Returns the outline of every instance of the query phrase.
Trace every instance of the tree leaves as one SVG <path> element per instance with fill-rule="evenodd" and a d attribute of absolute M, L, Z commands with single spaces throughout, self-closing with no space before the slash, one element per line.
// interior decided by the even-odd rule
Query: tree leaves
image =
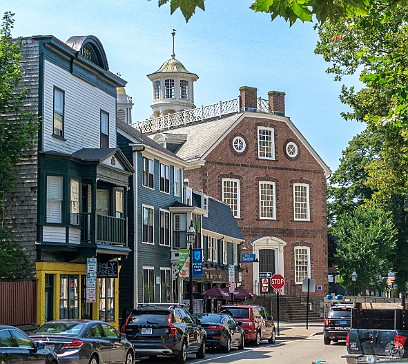
<path fill-rule="evenodd" d="M 204 0 L 159 0 L 158 5 L 159 3 L 159 7 L 170 2 L 170 13 L 173 14 L 179 8 L 184 17 L 187 23 L 189 21 L 191 17 L 195 14 L 195 9 L 198 8 L 204 11 L 205 9 Z"/>

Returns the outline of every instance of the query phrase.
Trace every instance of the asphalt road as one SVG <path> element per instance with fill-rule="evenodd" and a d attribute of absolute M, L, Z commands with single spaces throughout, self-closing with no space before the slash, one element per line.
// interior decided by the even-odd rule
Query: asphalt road
<path fill-rule="evenodd" d="M 317 335 L 305 339 L 278 341 L 274 344 L 268 344 L 265 340 L 259 347 L 249 346 L 243 351 L 234 349 L 228 354 L 213 350 L 207 351 L 205 359 L 196 359 L 194 355 L 188 355 L 187 364 L 216 364 L 223 363 L 246 364 L 310 364 L 314 361 L 321 360 L 325 360 L 327 364 L 346 364 L 346 360 L 340 357 L 346 354 L 345 342 L 334 343 L 329 346 L 323 345 L 323 335 Z M 153 360 L 143 358 L 135 361 L 136 363 L 145 364 L 171 364 L 175 363 L 174 359 L 170 358 L 159 357 Z"/>

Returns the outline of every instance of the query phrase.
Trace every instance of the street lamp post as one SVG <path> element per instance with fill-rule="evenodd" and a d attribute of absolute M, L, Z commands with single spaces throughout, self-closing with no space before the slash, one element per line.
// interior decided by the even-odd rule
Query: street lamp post
<path fill-rule="evenodd" d="M 193 222 L 191 219 L 190 225 L 186 233 L 186 239 L 189 246 L 189 257 L 190 261 L 189 270 L 189 296 L 190 304 L 189 311 L 192 315 L 193 311 L 193 278 L 192 280 L 193 272 L 193 247 L 195 239 L 195 230 L 193 226 Z"/>
<path fill-rule="evenodd" d="M 357 277 L 357 273 L 354 271 L 353 270 L 351 277 L 352 277 L 353 285 L 353 294 L 355 297 L 355 284 Z"/>

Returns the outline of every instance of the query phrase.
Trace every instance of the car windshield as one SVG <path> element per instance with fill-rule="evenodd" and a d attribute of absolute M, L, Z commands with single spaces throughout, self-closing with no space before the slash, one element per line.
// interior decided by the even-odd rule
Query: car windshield
<path fill-rule="evenodd" d="M 234 318 L 239 318 L 237 319 L 244 318 L 249 318 L 249 309 L 247 308 L 239 308 L 229 307 L 225 307 L 223 310 L 231 314 Z"/>
<path fill-rule="evenodd" d="M 169 313 L 170 312 L 166 311 L 146 312 L 140 311 L 142 312 L 133 312 L 131 316 L 130 317 L 129 323 L 140 324 L 140 325 L 149 324 L 163 325 L 167 325 L 169 321 Z"/>
<path fill-rule="evenodd" d="M 220 323 L 222 319 L 222 316 L 218 315 L 202 315 L 204 316 L 200 316 L 199 319 L 201 323 Z"/>
<path fill-rule="evenodd" d="M 51 322 L 45 324 L 39 328 L 36 332 L 36 334 L 52 334 L 69 335 L 78 334 L 85 325 L 86 324 L 80 323 L 67 323 L 55 322 Z"/>
<path fill-rule="evenodd" d="M 330 318 L 335 318 L 350 317 L 351 315 L 351 310 L 330 310 L 328 316 Z"/>

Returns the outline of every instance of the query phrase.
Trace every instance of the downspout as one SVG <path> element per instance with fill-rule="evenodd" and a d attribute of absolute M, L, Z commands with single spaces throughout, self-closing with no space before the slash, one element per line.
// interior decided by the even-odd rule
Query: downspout
<path fill-rule="evenodd" d="M 138 190 L 137 185 L 138 175 L 137 150 L 133 149 L 133 164 L 134 168 L 133 181 L 133 195 L 134 231 L 134 238 L 133 236 L 134 242 L 133 252 L 134 264 L 134 275 L 133 282 L 134 280 L 133 302 L 133 307 L 136 307 L 138 303 L 138 243 L 138 213 L 137 215 L 138 207 Z"/>

